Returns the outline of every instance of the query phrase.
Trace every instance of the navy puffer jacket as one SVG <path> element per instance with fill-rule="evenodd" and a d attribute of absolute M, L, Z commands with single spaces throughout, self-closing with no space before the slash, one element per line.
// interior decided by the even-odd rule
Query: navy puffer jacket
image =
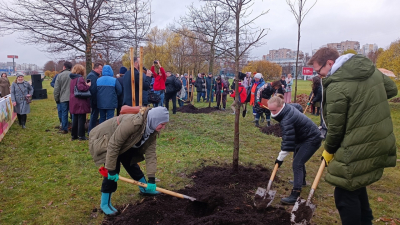
<path fill-rule="evenodd" d="M 320 137 L 320 132 L 316 124 L 310 119 L 302 113 L 302 107 L 298 104 L 286 104 L 282 110 L 274 119 L 280 123 L 281 128 L 282 132 L 282 137 L 281 150 L 284 151 L 294 152 L 296 145 L 307 142 L 314 142 L 312 143 L 323 141 Z"/>

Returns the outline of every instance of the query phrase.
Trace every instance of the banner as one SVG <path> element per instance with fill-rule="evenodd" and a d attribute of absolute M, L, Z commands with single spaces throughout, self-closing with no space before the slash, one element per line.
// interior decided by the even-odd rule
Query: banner
<path fill-rule="evenodd" d="M 14 111 L 14 110 L 11 99 L 11 95 L 7 95 L 6 97 L 0 98 L 0 143 L 15 120 L 17 116 L 17 115 Z"/>
<path fill-rule="evenodd" d="M 309 67 L 303 67 L 303 73 L 302 71 L 303 76 L 309 76 L 313 75 L 313 68 Z"/>

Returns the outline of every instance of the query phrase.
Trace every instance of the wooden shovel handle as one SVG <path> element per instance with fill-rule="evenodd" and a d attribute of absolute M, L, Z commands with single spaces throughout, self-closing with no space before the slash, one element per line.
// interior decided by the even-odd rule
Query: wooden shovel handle
<path fill-rule="evenodd" d="M 311 102 L 314 96 L 314 92 L 311 96 L 310 100 L 307 102 L 310 103 Z M 306 112 L 308 108 L 309 105 L 307 103 L 306 109 L 305 109 L 303 114 L 306 114 Z"/>
<path fill-rule="evenodd" d="M 279 165 L 280 164 L 276 163 L 273 171 L 270 178 L 270 181 L 273 181 L 278 169 Z"/>
<path fill-rule="evenodd" d="M 312 185 L 312 189 L 314 189 L 314 191 L 317 187 L 322 176 L 325 166 L 325 160 L 323 159 L 320 166 L 316 176 Z"/>
<path fill-rule="evenodd" d="M 171 191 L 167 190 L 162 188 L 156 187 L 156 191 L 158 191 L 162 193 L 170 195 L 175 197 L 184 199 L 185 198 L 184 195 Z M 121 180 L 125 182 L 140 186 L 146 188 L 147 188 L 147 184 L 130 179 L 123 177 L 119 176 L 119 180 Z"/>

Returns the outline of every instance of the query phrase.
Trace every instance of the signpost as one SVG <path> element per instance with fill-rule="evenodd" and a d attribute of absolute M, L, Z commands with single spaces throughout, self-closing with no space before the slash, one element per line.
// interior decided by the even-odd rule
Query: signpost
<path fill-rule="evenodd" d="M 13 60 L 13 73 L 15 73 L 15 64 L 14 59 L 18 59 L 18 56 L 16 55 L 7 55 L 7 58 L 12 58 Z"/>
<path fill-rule="evenodd" d="M 306 76 L 312 76 L 313 74 L 313 68 L 311 67 L 303 67 L 302 70 L 302 74 L 304 78 L 304 80 L 307 80 Z"/>

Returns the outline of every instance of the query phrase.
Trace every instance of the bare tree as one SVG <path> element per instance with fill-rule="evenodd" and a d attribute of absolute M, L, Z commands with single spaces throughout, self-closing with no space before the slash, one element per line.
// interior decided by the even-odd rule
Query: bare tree
<path fill-rule="evenodd" d="M 301 25 L 305 17 L 309 12 L 315 5 L 317 2 L 317 0 L 312 4 L 310 8 L 306 9 L 305 6 L 307 2 L 307 0 L 286 0 L 286 1 L 290 8 L 290 10 L 294 16 L 296 20 L 298 27 L 298 32 L 297 49 L 296 64 L 296 68 L 295 73 L 296 71 L 295 82 L 295 95 L 294 102 L 296 102 L 297 90 L 297 80 L 299 72 L 298 64 L 299 58 L 299 50 L 301 34 Z"/>
<path fill-rule="evenodd" d="M 193 4 L 187 8 L 190 10 L 175 23 L 179 24 L 182 27 L 178 27 L 180 28 L 172 27 L 173 31 L 180 34 L 193 39 L 196 39 L 207 44 L 209 48 L 208 50 L 209 58 L 208 56 L 209 66 L 209 73 L 213 73 L 214 65 L 216 54 L 217 45 L 222 42 L 222 41 L 226 36 L 231 34 L 230 32 L 232 24 L 231 10 L 224 4 L 217 1 L 207 1 L 203 6 L 196 8 Z M 186 32 L 189 30 L 190 32 Z"/>
<path fill-rule="evenodd" d="M 240 63 L 242 58 L 253 48 L 262 45 L 261 41 L 267 34 L 266 29 L 258 28 L 253 28 L 252 26 L 255 20 L 266 14 L 268 11 L 259 14 L 251 18 L 248 17 L 253 16 L 251 11 L 249 12 L 251 8 L 254 4 L 256 0 L 203 0 L 210 2 L 218 2 L 226 6 L 228 10 L 230 10 L 232 15 L 234 24 L 231 35 L 223 39 L 221 44 L 224 46 L 218 48 L 225 52 L 233 58 L 235 62 L 235 93 L 239 93 L 238 88 L 239 87 L 238 83 L 239 79 L 238 74 L 240 70 Z M 239 152 L 239 133 L 240 105 L 239 98 L 235 98 L 236 103 L 235 118 L 234 144 L 233 159 L 233 168 L 234 172 L 238 172 Z M 235 43 L 233 47 L 231 43 Z"/>
<path fill-rule="evenodd" d="M 86 69 L 88 73 L 92 67 L 92 50 L 98 45 L 115 42 L 128 42 L 129 36 L 124 24 L 128 23 L 131 18 L 127 16 L 129 7 L 128 3 L 124 0 L 114 0 L 110 1 L 102 0 L 95 0 L 91 1 L 83 0 L 15 0 L 10 4 L 0 3 L 0 11 L 3 11 L 0 21 L 3 25 L 2 28 L 14 31 L 30 33 L 20 38 L 27 43 L 41 45 L 49 52 L 65 55 L 70 54 L 76 54 L 76 58 L 85 57 L 86 61 Z"/>

